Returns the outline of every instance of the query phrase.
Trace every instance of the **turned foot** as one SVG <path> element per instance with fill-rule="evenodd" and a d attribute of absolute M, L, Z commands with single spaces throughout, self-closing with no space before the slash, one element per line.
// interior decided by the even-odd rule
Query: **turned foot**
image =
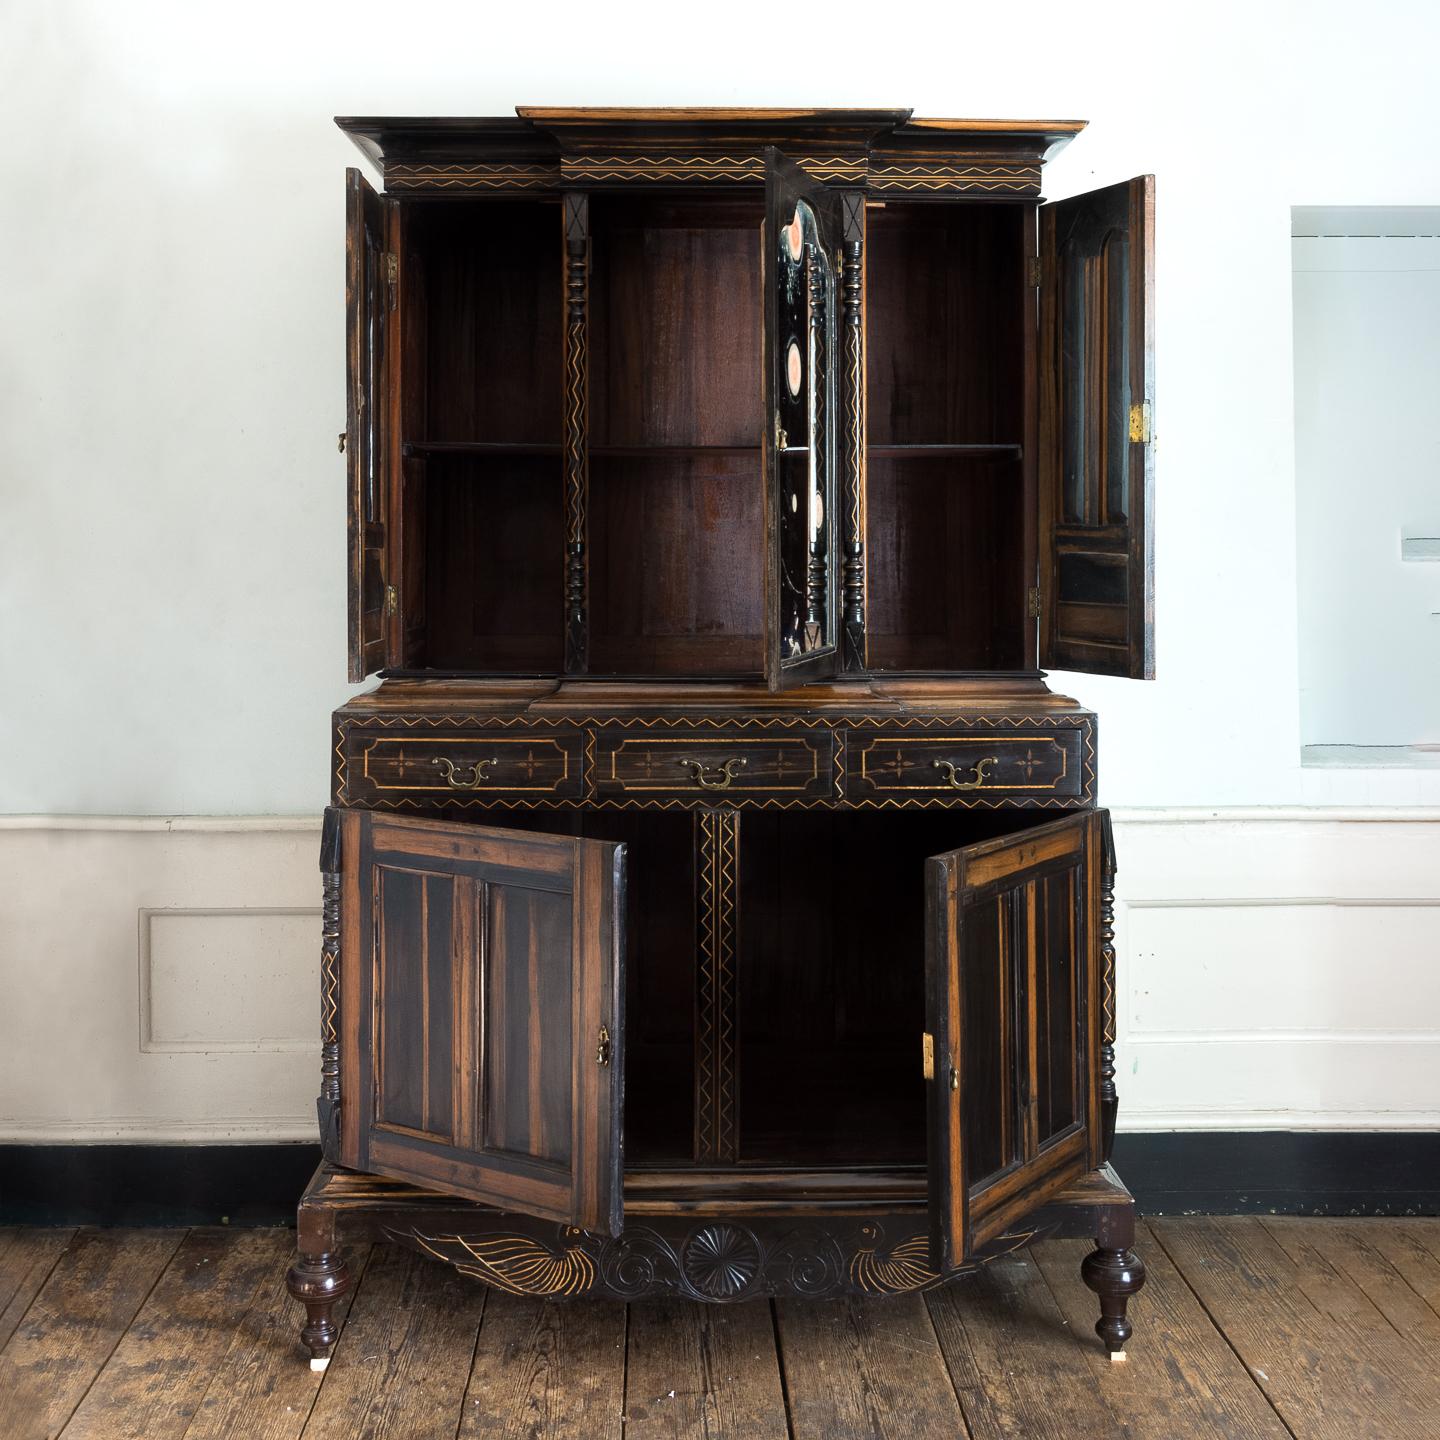
<path fill-rule="evenodd" d="M 339 1333 L 333 1318 L 334 1307 L 351 1286 L 350 1273 L 341 1255 L 333 1250 L 315 1254 L 299 1253 L 287 1274 L 287 1287 L 292 1297 L 305 1307 L 306 1322 L 301 1331 L 301 1343 L 309 1350 L 311 1370 L 324 1371 Z"/>
<path fill-rule="evenodd" d="M 1094 1329 L 1104 1343 L 1112 1361 L 1125 1361 L 1125 1345 L 1133 1331 L 1126 1315 L 1128 1300 L 1142 1288 L 1146 1277 L 1145 1263 L 1129 1248 L 1106 1248 L 1102 1245 L 1083 1259 L 1081 1270 L 1083 1282 L 1100 1298 L 1101 1316 Z"/>

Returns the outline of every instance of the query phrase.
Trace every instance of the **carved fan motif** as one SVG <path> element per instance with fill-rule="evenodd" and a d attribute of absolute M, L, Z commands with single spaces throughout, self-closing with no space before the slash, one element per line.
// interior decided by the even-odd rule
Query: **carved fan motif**
<path fill-rule="evenodd" d="M 519 1295 L 581 1296 L 594 1286 L 596 1275 L 594 1260 L 577 1244 L 557 1252 L 536 1239 L 519 1234 L 426 1236 L 415 1230 L 412 1238 L 428 1253 L 459 1271 L 503 1290 Z"/>

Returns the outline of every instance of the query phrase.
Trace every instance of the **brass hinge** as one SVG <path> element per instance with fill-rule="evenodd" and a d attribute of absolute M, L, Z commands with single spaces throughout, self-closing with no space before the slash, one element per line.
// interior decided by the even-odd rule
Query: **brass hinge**
<path fill-rule="evenodd" d="M 606 1026 L 602 1024 L 600 1027 L 597 1041 L 596 1062 L 599 1067 L 608 1067 L 610 1063 L 612 1044 L 610 1035 Z"/>
<path fill-rule="evenodd" d="M 922 1034 L 922 1064 L 923 1078 L 927 1080 L 933 1080 L 935 1075 L 934 1062 L 934 1040 L 932 1035 L 927 1032 Z"/>
<path fill-rule="evenodd" d="M 1028 256 L 1027 269 L 1027 284 L 1033 288 L 1038 288 L 1042 283 L 1042 264 L 1041 257 L 1037 255 Z"/>
<path fill-rule="evenodd" d="M 398 610 L 398 592 L 396 586 L 386 584 L 385 589 L 384 612 L 387 616 L 394 616 Z"/>
<path fill-rule="evenodd" d="M 1141 404 L 1131 406 L 1129 413 L 1129 439 L 1131 443 L 1147 443 L 1151 437 L 1151 408 L 1148 401 Z"/>
<path fill-rule="evenodd" d="M 1030 587 L 1026 593 L 1026 614 L 1028 618 L 1035 619 L 1040 618 L 1040 592 L 1038 587 Z"/>
<path fill-rule="evenodd" d="M 399 267 L 398 254 L 394 252 L 385 252 L 384 256 L 386 275 L 389 291 L 389 309 L 393 311 L 397 308 L 398 300 L 398 277 Z"/>

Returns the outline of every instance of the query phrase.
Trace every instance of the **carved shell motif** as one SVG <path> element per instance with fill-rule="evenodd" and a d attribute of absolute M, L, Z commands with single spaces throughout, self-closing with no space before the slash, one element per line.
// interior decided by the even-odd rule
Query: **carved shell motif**
<path fill-rule="evenodd" d="M 457 1271 L 514 1294 L 573 1297 L 585 1294 L 595 1284 L 596 1268 L 593 1259 L 578 1245 L 557 1251 L 530 1237 L 518 1234 L 426 1236 L 415 1230 L 412 1237 L 427 1253 L 453 1266 Z"/>
<path fill-rule="evenodd" d="M 759 1246 L 753 1234 L 737 1226 L 718 1223 L 696 1231 L 686 1241 L 682 1261 L 685 1278 L 696 1291 L 710 1299 L 727 1300 L 739 1297 L 758 1275 L 761 1265 Z"/>

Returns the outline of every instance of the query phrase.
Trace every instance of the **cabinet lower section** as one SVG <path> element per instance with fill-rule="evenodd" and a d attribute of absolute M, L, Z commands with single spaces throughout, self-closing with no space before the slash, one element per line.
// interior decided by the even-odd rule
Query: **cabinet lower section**
<path fill-rule="evenodd" d="M 849 1295 L 886 1296 L 924 1291 L 974 1271 L 1037 1238 L 1053 1235 L 1092 1235 L 1098 1245 L 1083 1267 L 1086 1282 L 1100 1297 L 1103 1317 L 1096 1329 L 1112 1354 L 1121 1354 L 1130 1330 L 1124 1306 L 1144 1282 L 1144 1265 L 1130 1249 L 1134 1234 L 1134 1201 L 1109 1166 L 1082 1176 L 955 1269 L 943 1274 L 931 1266 L 928 1215 L 920 1206 L 882 1212 L 627 1215 L 623 1231 L 612 1237 L 468 1203 L 426 1189 L 324 1165 L 318 1169 L 298 1207 L 298 1256 L 290 1274 L 290 1291 L 308 1310 L 302 1338 L 315 1364 L 324 1365 L 338 1335 L 330 1311 L 353 1283 L 345 1257 L 346 1247 L 372 1240 L 403 1243 L 476 1280 L 510 1293 L 548 1299 L 604 1298 L 629 1302 L 665 1297 L 722 1304 L 769 1297 L 823 1300 Z"/>

